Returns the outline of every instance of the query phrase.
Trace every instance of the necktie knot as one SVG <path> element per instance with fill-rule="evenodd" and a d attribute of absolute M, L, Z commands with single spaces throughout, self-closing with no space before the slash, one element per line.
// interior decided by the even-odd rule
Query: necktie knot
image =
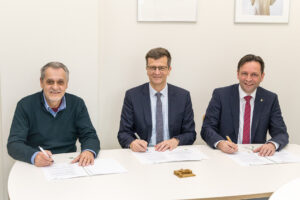
<path fill-rule="evenodd" d="M 161 99 L 160 98 L 162 94 L 163 93 L 158 92 L 155 94 L 157 97 L 157 98 Z"/>
<path fill-rule="evenodd" d="M 243 98 L 247 101 L 245 102 L 249 102 L 251 100 L 252 96 L 246 96 Z"/>

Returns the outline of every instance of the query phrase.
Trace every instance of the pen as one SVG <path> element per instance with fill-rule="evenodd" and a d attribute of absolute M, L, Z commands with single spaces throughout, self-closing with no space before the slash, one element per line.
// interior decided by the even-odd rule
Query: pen
<path fill-rule="evenodd" d="M 135 137 L 139 140 L 141 140 L 141 139 L 137 133 L 134 133 Z M 147 153 L 148 150 L 148 146 L 147 144 L 146 151 Z M 144 146 L 140 145 L 141 146 L 144 148 Z M 129 148 L 130 148 L 130 147 L 129 146 Z"/>
<path fill-rule="evenodd" d="M 50 158 L 51 158 L 51 155 L 50 157 L 40 145 L 39 148 L 41 150 L 43 154 Z"/>
<path fill-rule="evenodd" d="M 232 141 L 229 136 L 226 136 L 226 137 L 229 142 L 233 142 Z"/>

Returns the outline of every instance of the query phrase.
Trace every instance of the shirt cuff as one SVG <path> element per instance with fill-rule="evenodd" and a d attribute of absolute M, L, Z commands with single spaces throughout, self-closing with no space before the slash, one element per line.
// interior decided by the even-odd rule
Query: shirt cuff
<path fill-rule="evenodd" d="M 275 149 L 276 151 L 279 147 L 279 144 L 276 142 L 272 141 L 268 141 L 267 143 L 271 143 L 275 145 Z"/>
<path fill-rule="evenodd" d="M 96 154 L 93 150 L 89 149 L 86 149 L 81 152 L 88 151 L 89 151 L 93 153 L 94 154 L 94 158 L 96 158 Z"/>
<path fill-rule="evenodd" d="M 220 144 L 218 143 L 224 140 L 220 140 L 218 141 L 214 144 L 215 149 L 216 147 L 217 149 L 217 145 Z"/>
<path fill-rule="evenodd" d="M 40 151 L 38 151 L 34 153 L 31 158 L 31 162 L 34 166 L 35 163 L 34 162 L 35 158 L 39 152 Z"/>

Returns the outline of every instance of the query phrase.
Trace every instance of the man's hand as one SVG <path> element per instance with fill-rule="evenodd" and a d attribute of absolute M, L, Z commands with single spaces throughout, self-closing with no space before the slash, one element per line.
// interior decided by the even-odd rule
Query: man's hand
<path fill-rule="evenodd" d="M 163 152 L 169 149 L 169 150 L 173 150 L 174 149 L 178 146 L 179 142 L 179 140 L 175 138 L 171 138 L 173 139 L 166 140 L 156 145 L 155 146 L 155 150 L 158 151 Z"/>
<path fill-rule="evenodd" d="M 79 162 L 78 165 L 81 166 L 87 166 L 91 164 L 92 166 L 94 163 L 94 154 L 91 152 L 87 150 L 86 150 L 82 152 L 81 153 L 81 154 L 75 158 L 72 162 L 73 163 Z"/>
<path fill-rule="evenodd" d="M 275 153 L 276 149 L 275 145 L 273 143 L 269 142 L 270 143 L 264 144 L 261 146 L 253 150 L 254 153 L 259 152 L 259 155 L 262 156 L 271 156 Z"/>
<path fill-rule="evenodd" d="M 131 141 L 130 148 L 131 150 L 135 152 L 143 152 L 147 151 L 147 147 L 148 143 L 146 141 L 138 139 L 135 139 L 132 143 Z"/>
<path fill-rule="evenodd" d="M 234 153 L 238 151 L 238 145 L 232 142 L 225 140 L 220 141 L 217 145 L 217 148 L 223 152 L 226 153 L 230 154 Z"/>
<path fill-rule="evenodd" d="M 39 152 L 36 156 L 34 160 L 34 165 L 38 167 L 40 167 L 49 166 L 53 164 L 53 159 L 51 158 L 52 154 L 50 151 L 46 150 L 44 151 L 50 156 L 46 156 L 43 152 Z"/>

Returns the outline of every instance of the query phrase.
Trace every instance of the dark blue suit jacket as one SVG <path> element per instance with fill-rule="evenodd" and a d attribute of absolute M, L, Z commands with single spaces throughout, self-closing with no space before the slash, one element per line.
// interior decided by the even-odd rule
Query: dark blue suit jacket
<path fill-rule="evenodd" d="M 206 143 L 213 148 L 215 143 L 220 140 L 226 140 L 226 136 L 229 136 L 234 143 L 237 143 L 238 137 L 240 108 L 238 84 L 237 84 L 226 87 L 215 89 L 213 93 L 212 98 L 207 109 L 201 132 L 201 136 Z M 256 92 L 251 129 L 251 143 L 266 143 L 266 136 L 268 129 L 271 137 L 270 141 L 278 142 L 279 146 L 278 150 L 281 150 L 288 142 L 289 137 L 287 131 L 286 126 L 283 120 L 278 100 L 277 95 L 260 87 L 258 87 Z"/>
<path fill-rule="evenodd" d="M 147 141 L 149 143 L 151 138 L 152 132 L 152 127 L 151 106 L 149 90 L 149 83 L 147 83 L 131 89 L 127 91 L 125 97 L 121 115 L 120 126 L 118 134 L 118 139 L 120 144 L 123 148 L 127 148 L 132 141 L 136 139 L 135 133 L 143 140 Z M 179 141 L 179 145 L 191 145 L 195 141 L 196 137 L 194 117 L 191 100 L 189 92 L 181 88 L 168 84 L 168 108 L 169 132 L 170 138 L 176 137 Z"/>

